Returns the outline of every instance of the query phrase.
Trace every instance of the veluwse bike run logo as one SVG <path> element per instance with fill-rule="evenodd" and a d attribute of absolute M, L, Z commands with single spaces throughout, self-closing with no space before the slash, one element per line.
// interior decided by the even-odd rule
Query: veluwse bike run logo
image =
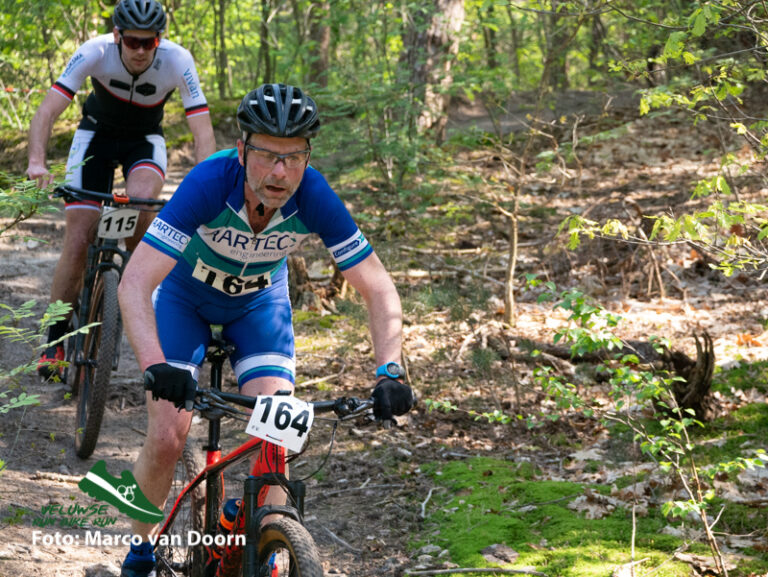
<path fill-rule="evenodd" d="M 119 479 L 107 473 L 105 460 L 99 460 L 88 472 L 78 485 L 80 489 L 90 497 L 114 506 L 122 513 L 134 520 L 152 524 L 161 522 L 164 518 L 163 512 L 149 501 L 141 491 L 131 471 L 123 470 Z M 117 523 L 117 517 L 108 515 L 108 506 L 93 504 L 85 506 L 77 504 L 65 506 L 57 504 L 49 504 L 41 508 L 42 517 L 33 519 L 33 525 L 37 527 L 53 526 L 57 524 L 61 527 L 76 528 L 84 528 L 92 526 L 100 529 Z M 142 541 L 140 535 L 125 535 L 103 534 L 99 530 L 93 531 L 87 530 L 83 541 L 79 534 L 44 534 L 40 531 L 33 531 L 33 544 L 54 545 L 86 545 L 101 546 L 138 544 Z M 184 544 L 181 535 L 150 536 L 150 542 L 154 544 L 182 546 L 192 546 L 197 544 L 222 546 L 231 544 L 244 545 L 245 535 L 204 535 L 197 531 L 188 531 L 187 540 Z"/>

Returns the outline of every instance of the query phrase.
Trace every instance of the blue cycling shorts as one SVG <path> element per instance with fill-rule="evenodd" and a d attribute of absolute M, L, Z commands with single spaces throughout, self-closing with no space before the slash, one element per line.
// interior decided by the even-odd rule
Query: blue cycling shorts
<path fill-rule="evenodd" d="M 229 358 L 240 387 L 253 378 L 272 376 L 295 382 L 295 356 L 291 306 L 288 291 L 286 265 L 272 277 L 272 285 L 255 293 L 238 297 L 216 294 L 208 286 L 193 278 L 182 279 L 170 274 L 153 293 L 153 300 L 160 342 L 167 362 L 176 367 L 189 370 L 197 381 L 211 335 L 211 325 L 222 325 L 224 337 L 237 347 Z"/>

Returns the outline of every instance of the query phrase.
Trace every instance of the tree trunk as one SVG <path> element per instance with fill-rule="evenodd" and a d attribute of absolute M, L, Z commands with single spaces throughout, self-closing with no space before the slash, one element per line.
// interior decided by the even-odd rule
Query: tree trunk
<path fill-rule="evenodd" d="M 219 98 L 223 99 L 227 97 L 228 89 L 227 75 L 228 63 L 226 44 L 226 4 L 227 0 L 218 0 L 218 10 L 216 16 L 216 24 L 218 45 L 217 70 L 217 81 L 219 94 Z"/>
<path fill-rule="evenodd" d="M 486 61 L 488 69 L 496 69 L 498 65 L 497 56 L 497 44 L 496 31 L 493 25 L 494 15 L 494 6 L 490 5 L 484 14 L 481 7 L 478 7 L 478 17 L 481 25 L 486 56 Z"/>
<path fill-rule="evenodd" d="M 506 9 L 510 24 L 510 57 L 514 74 L 518 81 L 520 80 L 520 62 L 519 51 L 521 44 L 521 37 L 522 33 L 520 29 L 519 29 L 510 4 L 508 2 Z"/>
<path fill-rule="evenodd" d="M 269 27 L 270 5 L 270 0 L 262 0 L 262 15 L 260 27 L 260 37 L 259 62 L 263 64 L 264 68 L 262 79 L 262 83 L 270 83 L 273 79 L 272 61 L 269 44 Z"/>
<path fill-rule="evenodd" d="M 403 62 L 408 68 L 415 99 L 423 107 L 416 120 L 417 129 L 423 133 L 430 130 L 434 131 L 438 140 L 442 140 L 446 120 L 445 113 L 448 102 L 447 92 L 452 84 L 451 64 L 458 52 L 459 40 L 458 35 L 464 20 L 465 14 L 463 0 L 434 0 L 430 3 L 415 7 L 410 15 L 404 40 L 405 50 Z"/>
<path fill-rule="evenodd" d="M 331 30 L 328 24 L 331 9 L 329 0 L 312 1 L 310 20 L 310 41 L 311 51 L 309 66 L 308 79 L 309 83 L 316 84 L 324 88 L 328 86 L 328 73 L 330 58 L 330 52 Z"/>
<path fill-rule="evenodd" d="M 556 91 L 565 91 L 569 85 L 567 73 L 567 60 L 568 46 L 571 40 L 568 27 L 568 21 L 558 11 L 558 6 L 562 4 L 560 0 L 552 0 L 551 12 L 545 18 L 544 34 L 545 38 L 545 60 L 546 86 Z"/>

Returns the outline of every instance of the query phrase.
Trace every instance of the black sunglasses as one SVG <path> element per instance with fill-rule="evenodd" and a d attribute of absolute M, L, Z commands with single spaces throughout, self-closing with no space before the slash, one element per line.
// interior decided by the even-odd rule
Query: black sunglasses
<path fill-rule="evenodd" d="M 120 36 L 125 46 L 132 50 L 138 50 L 140 47 L 147 51 L 153 50 L 158 47 L 160 40 L 158 36 L 144 38 L 140 38 L 132 36 L 126 36 L 121 31 Z"/>

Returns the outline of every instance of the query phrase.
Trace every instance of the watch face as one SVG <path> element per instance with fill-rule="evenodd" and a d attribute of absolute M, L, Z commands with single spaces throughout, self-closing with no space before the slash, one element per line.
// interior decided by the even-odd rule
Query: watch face
<path fill-rule="evenodd" d="M 403 376 L 403 370 L 398 363 L 393 362 L 386 365 L 386 369 L 388 373 L 389 373 L 391 377 L 396 378 Z"/>

